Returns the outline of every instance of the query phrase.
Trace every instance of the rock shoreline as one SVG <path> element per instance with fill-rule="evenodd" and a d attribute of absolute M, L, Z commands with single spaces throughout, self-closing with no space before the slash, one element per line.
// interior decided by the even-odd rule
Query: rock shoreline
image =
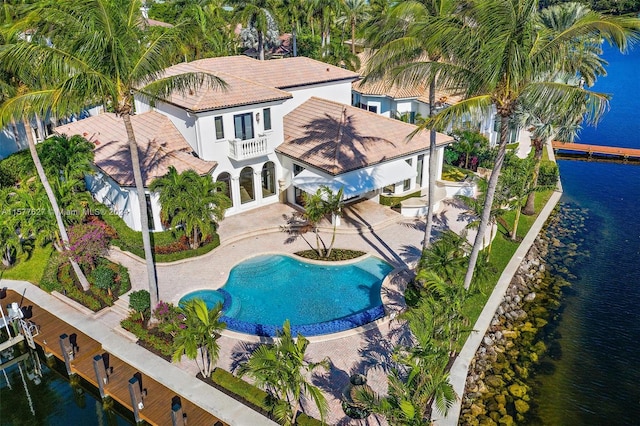
<path fill-rule="evenodd" d="M 563 266 L 573 264 L 579 256 L 574 243 L 566 243 L 566 237 L 575 233 L 576 229 L 584 225 L 584 216 L 565 206 L 553 214 L 543 232 L 538 236 L 513 278 L 469 367 L 459 423 L 463 425 L 513 425 L 526 422 L 532 408 L 530 383 L 532 374 L 548 351 L 544 339 L 548 330 L 547 323 L 558 319 L 562 290 L 569 283 L 564 279 L 572 277 Z M 566 226 L 567 213 L 575 220 Z"/>

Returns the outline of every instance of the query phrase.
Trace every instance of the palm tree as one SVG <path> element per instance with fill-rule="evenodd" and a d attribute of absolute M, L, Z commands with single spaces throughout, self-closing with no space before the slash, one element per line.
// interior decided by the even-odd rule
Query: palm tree
<path fill-rule="evenodd" d="M 195 360 L 203 378 L 209 378 L 219 355 L 219 345 L 217 341 L 221 333 L 227 325 L 219 320 L 222 315 L 222 303 L 218 304 L 210 310 L 202 299 L 193 299 L 184 303 L 178 310 L 184 317 L 184 322 L 178 326 L 174 342 L 173 362 L 178 362 L 184 353 L 190 359 Z"/>
<path fill-rule="evenodd" d="M 543 153 L 544 146 L 551 138 L 558 138 L 565 141 L 573 141 L 579 129 L 579 125 L 587 107 L 585 100 L 577 98 L 577 105 L 568 105 L 557 104 L 549 108 L 541 107 L 537 105 L 526 105 L 519 108 L 516 112 L 515 116 L 521 127 L 529 128 L 532 134 L 531 139 L 531 144 L 534 150 L 535 165 L 531 183 L 532 187 L 536 187 Z M 573 56 L 576 60 L 569 61 L 566 69 L 560 69 L 553 73 L 555 80 L 569 84 L 583 84 L 590 88 L 594 83 L 598 75 L 606 75 L 605 62 L 600 56 L 602 52 L 600 40 L 593 37 L 579 37 L 571 42 L 564 53 L 568 56 Z M 547 28 L 553 31 L 560 32 L 564 31 L 589 12 L 588 6 L 578 3 L 562 3 L 550 7 L 541 11 L 540 16 L 542 24 Z M 531 192 L 522 211 L 526 215 L 535 215 L 535 192 Z"/>
<path fill-rule="evenodd" d="M 215 56 L 231 54 L 232 32 L 234 28 L 227 26 L 229 12 L 224 10 L 224 3 L 220 0 L 205 0 L 186 5 L 180 13 L 177 25 L 178 29 L 182 33 L 181 42 L 179 46 L 180 54 L 185 62 Z"/>
<path fill-rule="evenodd" d="M 231 0 L 230 3 L 235 8 L 234 12 L 241 21 L 248 22 L 248 27 L 253 28 L 257 31 L 258 41 L 258 52 L 260 61 L 265 59 L 264 48 L 267 33 L 269 29 L 269 22 L 275 14 L 275 5 L 269 0 Z"/>
<path fill-rule="evenodd" d="M 183 226 L 189 238 L 193 249 L 198 248 L 200 239 L 205 240 L 215 231 L 216 223 L 223 219 L 225 210 L 231 206 L 231 201 L 224 193 L 224 182 L 213 182 L 210 175 L 201 176 L 192 170 L 187 170 L 179 174 L 172 165 L 165 176 L 155 179 L 149 187 L 149 191 L 158 191 L 161 208 L 161 216 L 164 221 L 170 223 L 172 227 Z"/>
<path fill-rule="evenodd" d="M 565 55 L 566 46 L 578 37 L 598 35 L 624 51 L 629 39 L 638 39 L 640 20 L 623 17 L 612 18 L 590 11 L 563 32 L 549 31 L 539 24 L 538 0 L 474 0 L 461 13 L 465 26 L 449 21 L 434 21 L 430 28 L 429 42 L 439 46 L 447 62 L 433 63 L 421 70 L 414 68 L 405 74 L 408 79 L 428 77 L 436 74 L 444 76 L 448 87 L 465 87 L 466 97 L 463 101 L 442 111 L 427 123 L 442 129 L 465 115 L 486 116 L 495 106 L 500 124 L 500 140 L 493 170 L 490 177 L 478 231 L 469 259 L 469 264 L 464 282 L 466 289 L 470 285 L 489 221 L 499 177 L 505 156 L 510 121 L 518 105 L 526 102 L 539 103 L 550 106 L 558 102 L 567 103 L 567 99 L 587 98 L 589 120 L 606 106 L 606 96 L 586 92 L 583 88 L 540 79 L 551 71 L 565 68 L 575 57 Z"/>
<path fill-rule="evenodd" d="M 144 184 L 139 159 L 139 152 L 131 120 L 134 109 L 134 94 L 152 99 L 164 99 L 174 91 L 196 90 L 204 84 L 215 87 L 224 87 L 224 82 L 214 76 L 201 73 L 189 73 L 166 77 L 163 74 L 179 40 L 180 32 L 174 28 L 157 29 L 152 32 L 146 31 L 138 0 L 63 0 L 41 5 L 15 28 L 24 30 L 29 29 L 34 35 L 31 42 L 20 40 L 5 46 L 0 56 L 3 66 L 13 71 L 27 70 L 56 83 L 49 88 L 14 98 L 5 108 L 0 109 L 0 125 L 7 123 L 7 118 L 19 114 L 29 105 L 32 111 L 43 113 L 50 110 L 58 117 L 79 110 L 90 104 L 104 104 L 122 118 L 127 136 L 139 208 L 149 289 L 152 306 L 158 303 L 158 289 L 149 232 Z"/>
<path fill-rule="evenodd" d="M 410 70 L 424 66 L 428 69 L 431 62 L 438 62 L 442 56 L 441 47 L 436 43 L 430 43 L 428 24 L 434 19 L 456 22 L 458 3 L 452 0 L 435 0 L 431 1 L 410 1 L 398 3 L 384 19 L 381 31 L 378 25 L 372 26 L 368 38 L 374 46 L 380 48 L 371 59 L 368 68 L 369 78 L 374 79 L 384 74 L 396 76 L 396 83 L 403 85 L 419 85 L 429 82 L 429 117 L 432 118 L 436 113 L 436 104 L 437 72 L 430 75 L 422 75 L 417 78 L 409 77 L 414 73 Z M 437 164 L 436 151 L 436 126 L 427 126 L 428 120 L 419 125 L 419 131 L 430 128 L 429 159 L 428 206 L 425 221 L 425 228 L 423 240 L 423 248 L 430 247 L 433 222 Z M 395 64 L 389 71 L 389 64 Z M 411 137 L 418 133 L 414 132 Z"/>
<path fill-rule="evenodd" d="M 310 397 L 314 402 L 323 421 L 328 409 L 327 402 L 320 389 L 310 383 L 308 375 L 318 368 L 328 370 L 329 366 L 328 359 L 315 363 L 305 360 L 305 353 L 310 341 L 298 333 L 297 337 L 292 336 L 290 322 L 286 320 L 277 338 L 272 344 L 261 344 L 251 355 L 247 362 L 241 365 L 238 371 L 240 377 L 247 376 L 254 380 L 257 385 L 267 390 L 274 400 L 274 416 L 285 425 L 296 425 L 296 419 L 301 399 L 306 396 Z"/>
<path fill-rule="evenodd" d="M 94 145 L 82 137 L 77 135 L 71 137 L 55 135 L 47 139 L 41 146 L 40 151 L 40 155 L 43 165 L 48 172 L 58 176 L 66 176 L 66 179 L 83 179 L 85 175 L 93 173 L 92 165 L 94 156 L 93 149 Z"/>
<path fill-rule="evenodd" d="M 373 393 L 369 387 L 356 391 L 355 400 L 372 412 L 383 414 L 391 425 L 406 426 L 422 426 L 431 423 L 431 407 L 434 402 L 438 410 L 445 415 L 456 400 L 456 395 L 449 381 L 449 376 L 443 367 L 427 366 L 421 363 L 409 361 L 409 363 L 393 369 L 388 378 L 388 390 L 386 396 L 380 396 Z"/>
<path fill-rule="evenodd" d="M 348 23 L 351 31 L 351 52 L 354 56 L 356 53 L 356 31 L 358 23 L 367 19 L 368 19 L 368 13 L 369 5 L 366 0 L 341 0 L 342 6 L 342 14 L 337 21 L 339 23 Z"/>
<path fill-rule="evenodd" d="M 424 281 L 423 272 L 431 271 L 441 276 L 446 280 L 451 281 L 463 271 L 466 263 L 465 257 L 469 250 L 470 246 L 466 239 L 466 233 L 458 234 L 450 230 L 446 230 L 428 249 L 424 250 L 422 258 L 420 260 L 419 270 L 416 278 L 419 282 Z"/>
<path fill-rule="evenodd" d="M 304 193 L 304 206 L 305 208 L 304 217 L 312 227 L 316 238 L 316 250 L 319 257 L 329 257 L 334 245 L 337 227 L 337 217 L 341 215 L 341 211 L 343 203 L 343 188 L 340 188 L 336 194 L 327 186 L 321 186 L 314 194 Z M 328 214 L 332 217 L 333 230 L 331 242 L 328 248 L 320 236 L 319 231 L 319 224 Z"/>
<path fill-rule="evenodd" d="M 305 6 L 305 0 L 282 0 L 278 2 L 279 8 L 279 15 L 284 22 L 284 24 L 290 26 L 292 35 L 292 53 L 294 57 L 297 57 L 297 36 L 301 21 L 307 13 Z"/>

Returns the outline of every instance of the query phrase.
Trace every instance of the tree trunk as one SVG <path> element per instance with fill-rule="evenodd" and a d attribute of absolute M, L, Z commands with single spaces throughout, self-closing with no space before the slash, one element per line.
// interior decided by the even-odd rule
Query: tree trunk
<path fill-rule="evenodd" d="M 516 213 L 514 221 L 514 225 L 511 234 L 511 239 L 512 241 L 516 241 L 517 236 L 517 232 L 520 216 L 522 209 L 520 200 L 518 200 L 518 204 L 517 206 Z"/>
<path fill-rule="evenodd" d="M 297 33 L 295 25 L 293 26 L 292 27 L 292 40 L 293 56 L 296 57 L 297 57 Z"/>
<path fill-rule="evenodd" d="M 535 164 L 533 173 L 531 181 L 531 188 L 536 188 L 541 164 L 544 145 L 543 141 L 539 139 L 533 139 L 532 144 L 535 150 L 534 153 Z M 528 195 L 525 206 L 522 210 L 522 213 L 526 215 L 531 215 L 535 214 L 535 191 L 531 191 Z"/>
<path fill-rule="evenodd" d="M 198 237 L 199 231 L 197 227 L 194 227 L 193 236 L 193 242 L 192 249 L 194 249 L 198 248 L 199 244 Z"/>
<path fill-rule="evenodd" d="M 430 243 L 433 224 L 435 188 L 436 174 L 437 165 L 436 158 L 436 132 L 433 127 L 430 131 L 429 158 L 428 202 L 423 243 L 423 249 L 426 249 L 430 247 Z M 430 82 L 429 89 L 429 117 L 431 118 L 435 113 L 435 107 L 434 109 L 435 99 L 436 83 L 435 78 Z"/>
<path fill-rule="evenodd" d="M 151 305 L 152 310 L 156 307 L 159 301 L 159 294 L 151 244 L 149 227 L 147 214 L 145 190 L 142 175 L 139 158 L 138 148 L 131 122 L 131 116 L 126 112 L 122 114 L 123 120 L 127 134 L 130 153 L 139 207 L 144 251 L 147 269 L 147 274 Z"/>
<path fill-rule="evenodd" d="M 489 180 L 480 223 L 473 247 L 469 257 L 469 264 L 465 275 L 464 284 L 465 289 L 469 289 L 472 281 L 479 253 L 482 248 L 483 242 L 483 237 L 489 224 L 490 217 L 494 198 L 497 186 L 499 176 L 504 160 L 506 151 L 506 147 L 508 139 L 508 130 L 509 119 L 508 115 L 501 115 L 500 143 L 494 166 Z"/>
<path fill-rule="evenodd" d="M 333 231 L 331 242 L 328 250 L 326 256 L 328 258 L 330 257 L 335 241 L 336 235 L 336 231 L 337 225 L 336 225 L 338 217 L 336 214 L 332 213 Z"/>
<path fill-rule="evenodd" d="M 36 148 L 34 139 L 28 119 L 25 116 L 23 123 L 31 156 L 36 168 L 39 177 L 51 205 L 56 221 L 62 243 L 62 250 L 66 252 L 69 248 L 69 240 L 58 203 L 39 158 Z M 69 257 L 70 263 L 84 291 L 88 290 L 90 285 L 86 277 L 77 263 L 73 258 Z"/>
<path fill-rule="evenodd" d="M 351 25 L 351 42 L 352 40 L 351 47 L 351 52 L 354 56 L 356 53 L 355 44 L 356 24 L 355 19 L 353 19 Z"/>
<path fill-rule="evenodd" d="M 265 59 L 264 46 L 263 33 L 260 31 L 258 31 L 258 46 L 259 56 L 259 60 L 263 61 Z"/>

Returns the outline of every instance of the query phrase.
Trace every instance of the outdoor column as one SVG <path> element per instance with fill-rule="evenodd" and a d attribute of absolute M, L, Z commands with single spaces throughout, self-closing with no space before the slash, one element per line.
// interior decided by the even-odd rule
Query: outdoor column
<path fill-rule="evenodd" d="M 102 355 L 96 355 L 93 359 L 93 364 L 99 391 L 101 398 L 105 398 L 106 395 L 104 389 L 104 385 L 108 384 L 109 378 L 108 380 L 108 375 L 106 370 L 104 360 Z"/>
<path fill-rule="evenodd" d="M 136 377 L 132 377 L 128 384 L 134 418 L 137 424 L 141 421 L 140 412 L 144 407 L 140 390 L 140 385 L 138 380 Z"/>
<path fill-rule="evenodd" d="M 172 426 L 185 426 L 186 424 L 186 415 L 187 414 L 183 413 L 182 407 L 180 403 L 177 403 L 172 406 L 171 416 L 172 418 Z"/>
<path fill-rule="evenodd" d="M 63 357 L 68 375 L 72 375 L 73 373 L 71 367 L 70 361 L 74 360 L 74 349 L 72 344 L 71 344 L 69 336 L 65 333 L 60 336 L 59 341 Z"/>

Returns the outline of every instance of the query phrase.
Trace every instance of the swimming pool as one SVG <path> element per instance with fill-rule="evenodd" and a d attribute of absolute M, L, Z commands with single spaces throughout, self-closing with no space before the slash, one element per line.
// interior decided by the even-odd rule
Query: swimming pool
<path fill-rule="evenodd" d="M 179 302 L 202 297 L 210 308 L 219 302 L 223 303 L 223 318 L 229 329 L 252 334 L 273 336 L 288 318 L 294 333 L 299 332 L 306 336 L 331 333 L 357 327 L 381 317 L 385 314 L 380 292 L 383 280 L 393 268 L 390 264 L 371 256 L 348 264 L 319 264 L 305 262 L 286 255 L 262 255 L 245 260 L 232 269 L 227 283 L 220 290 L 200 290 L 185 295 Z"/>

